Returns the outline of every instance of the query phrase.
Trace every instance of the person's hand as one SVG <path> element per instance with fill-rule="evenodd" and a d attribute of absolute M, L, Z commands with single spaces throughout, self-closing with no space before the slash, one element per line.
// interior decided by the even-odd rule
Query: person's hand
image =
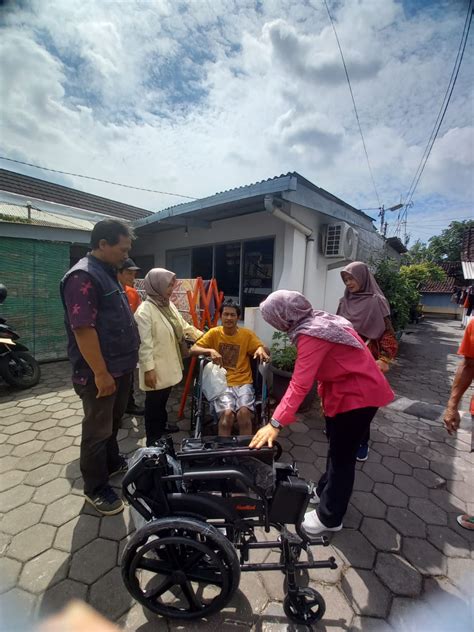
<path fill-rule="evenodd" d="M 459 411 L 454 407 L 448 406 L 445 411 L 443 418 L 447 431 L 450 435 L 456 433 L 459 427 L 461 421 Z"/>
<path fill-rule="evenodd" d="M 279 434 L 280 430 L 274 427 L 269 423 L 259 429 L 250 442 L 249 447 L 258 449 L 266 445 L 272 447 L 274 442 L 277 438 Z"/>
<path fill-rule="evenodd" d="M 103 372 L 105 373 L 96 374 L 94 378 L 97 391 L 96 398 L 100 398 L 109 396 L 113 394 L 116 390 L 116 385 L 115 380 L 109 372 Z"/>
<path fill-rule="evenodd" d="M 155 390 L 156 388 L 157 378 L 156 373 L 154 369 L 147 371 L 144 374 L 144 381 L 146 386 L 151 389 Z"/>
<path fill-rule="evenodd" d="M 209 349 L 209 356 L 214 363 L 220 365 L 218 366 L 222 366 L 222 361 L 223 363 L 222 357 L 220 353 L 213 349 Z"/>
<path fill-rule="evenodd" d="M 65 608 L 57 614 L 53 615 L 42 621 L 38 628 L 34 628 L 36 632 L 74 632 L 120 632 L 118 628 L 89 606 L 82 601 L 74 600 L 68 603 Z"/>
<path fill-rule="evenodd" d="M 389 370 L 389 363 L 382 359 L 379 359 L 375 361 L 377 365 L 382 372 L 383 373 L 387 373 Z"/>
<path fill-rule="evenodd" d="M 261 346 L 255 352 L 253 358 L 258 360 L 261 363 L 266 362 L 270 360 L 270 357 L 265 350 L 265 348 Z"/>

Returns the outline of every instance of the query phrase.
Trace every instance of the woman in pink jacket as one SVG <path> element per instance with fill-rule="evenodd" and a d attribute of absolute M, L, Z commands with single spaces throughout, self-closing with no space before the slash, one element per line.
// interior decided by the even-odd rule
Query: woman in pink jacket
<path fill-rule="evenodd" d="M 352 493 L 355 473 L 356 454 L 362 439 L 367 433 L 378 408 L 392 401 L 394 396 L 385 378 L 367 347 L 345 318 L 313 309 L 308 300 L 299 292 L 280 290 L 271 294 L 260 306 L 263 318 L 276 329 L 286 332 L 297 348 L 297 358 L 293 375 L 285 395 L 276 409 L 270 422 L 258 431 L 250 443 L 250 447 L 259 448 L 266 444 L 270 445 L 278 437 L 281 427 L 294 423 L 297 409 L 317 379 L 326 420 L 326 431 L 329 443 L 326 469 L 317 486 L 317 509 L 306 514 L 303 527 L 312 537 L 326 531 L 339 531 Z"/>

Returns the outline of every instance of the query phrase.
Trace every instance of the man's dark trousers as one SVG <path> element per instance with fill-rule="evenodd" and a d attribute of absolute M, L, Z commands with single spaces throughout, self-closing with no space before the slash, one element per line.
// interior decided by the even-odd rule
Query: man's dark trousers
<path fill-rule="evenodd" d="M 74 384 L 74 388 L 82 401 L 84 412 L 84 418 L 82 424 L 82 436 L 80 450 L 80 467 L 84 482 L 84 492 L 88 495 L 94 494 L 107 484 L 110 474 L 118 469 L 121 465 L 117 437 L 120 421 L 126 410 L 132 378 L 131 372 L 115 379 L 116 390 L 111 396 L 97 398 L 97 389 L 94 381 L 90 379 L 86 385 Z"/>

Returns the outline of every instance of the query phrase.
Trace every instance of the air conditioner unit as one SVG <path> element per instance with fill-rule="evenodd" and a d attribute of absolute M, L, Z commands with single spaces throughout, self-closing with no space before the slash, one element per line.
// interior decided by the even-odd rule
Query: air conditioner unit
<path fill-rule="evenodd" d="M 343 258 L 349 260 L 355 260 L 357 256 L 358 237 L 358 232 L 351 226 L 344 222 L 341 222 L 327 225 L 326 230 L 324 250 L 324 255 L 329 258 L 336 257 Z"/>

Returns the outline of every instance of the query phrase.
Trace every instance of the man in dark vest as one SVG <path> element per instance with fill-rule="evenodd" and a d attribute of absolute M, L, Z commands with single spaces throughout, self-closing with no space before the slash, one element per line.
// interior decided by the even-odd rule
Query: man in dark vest
<path fill-rule="evenodd" d="M 126 460 L 119 454 L 117 439 L 119 424 L 127 406 L 132 376 L 138 360 L 139 334 L 126 295 L 117 278 L 117 270 L 127 258 L 134 235 L 130 228 L 119 220 L 107 219 L 96 223 L 91 234 L 91 251 L 66 273 L 61 282 L 60 291 L 65 310 L 65 323 L 68 336 L 68 355 L 73 367 L 73 385 L 83 404 L 84 414 L 80 454 L 80 465 L 84 483 L 85 498 L 103 515 L 115 515 L 123 510 L 123 502 L 109 484 L 109 478 L 115 474 L 125 472 L 127 468 Z"/>

